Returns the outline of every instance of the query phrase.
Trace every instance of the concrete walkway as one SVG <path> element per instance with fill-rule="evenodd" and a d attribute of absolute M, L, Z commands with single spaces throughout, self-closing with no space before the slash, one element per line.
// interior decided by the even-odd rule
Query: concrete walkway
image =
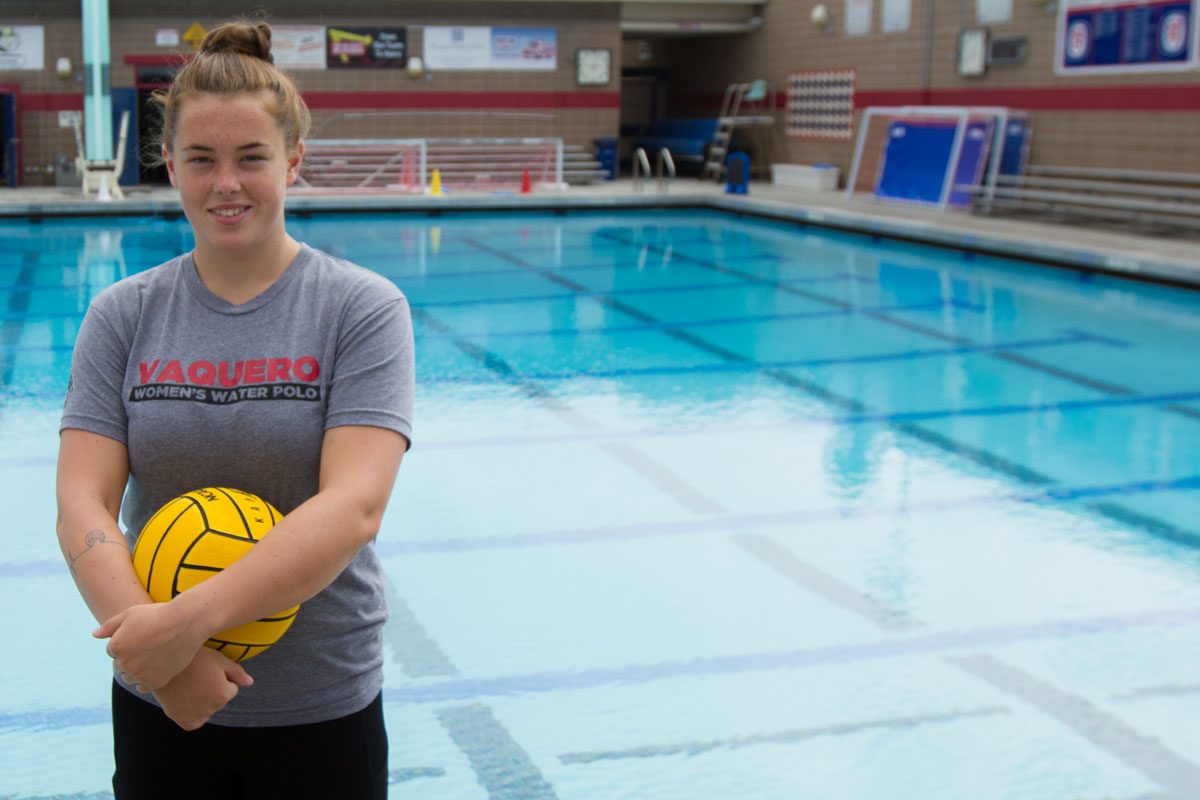
<path fill-rule="evenodd" d="M 812 191 L 752 182 L 748 196 L 727 195 L 720 184 L 680 177 L 664 193 L 653 180 L 638 188 L 626 179 L 560 190 L 536 188 L 532 194 L 463 192 L 434 197 L 387 193 L 336 193 L 305 189 L 289 193 L 288 210 L 388 210 L 421 212 L 440 209 L 521 209 L 706 207 L 1035 260 L 1066 266 L 1200 287 L 1200 235 L 1150 236 L 1116 229 L 1101 222 L 1075 225 L 998 216 L 991 217 L 956 211 L 944 212 L 834 192 Z M 83 197 L 77 187 L 0 189 L 0 217 L 180 213 L 177 191 L 170 188 L 132 188 L 124 200 L 103 203 Z"/>

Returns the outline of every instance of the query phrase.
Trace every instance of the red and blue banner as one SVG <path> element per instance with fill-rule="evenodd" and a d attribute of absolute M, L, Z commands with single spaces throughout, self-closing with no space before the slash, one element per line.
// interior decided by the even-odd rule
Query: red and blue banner
<path fill-rule="evenodd" d="M 1197 13 L 1197 0 L 1110 0 L 1104 3 L 1093 0 L 1064 0 L 1059 9 L 1056 69 L 1057 74 L 1081 74 L 1187 70 L 1196 69 L 1199 64 L 1197 38 L 1200 33 L 1200 17 Z"/>

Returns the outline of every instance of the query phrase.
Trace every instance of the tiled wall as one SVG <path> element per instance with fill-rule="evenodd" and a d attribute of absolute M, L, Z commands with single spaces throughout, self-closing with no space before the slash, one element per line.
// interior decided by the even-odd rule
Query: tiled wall
<path fill-rule="evenodd" d="M 1056 11 L 1032 0 L 1013 0 L 1011 23 L 978 26 L 975 3 L 968 0 L 913 0 L 908 32 L 880 33 L 881 0 L 874 0 L 872 34 L 848 38 L 844 32 L 845 5 L 837 0 L 826 2 L 833 21 L 828 30 L 818 29 L 809 18 L 816 1 L 773 0 L 765 7 L 764 24 L 757 32 L 722 39 L 676 39 L 670 46 L 672 112 L 678 114 L 714 113 L 727 83 L 765 78 L 782 90 L 789 72 L 797 70 L 855 68 L 857 105 L 937 104 L 948 105 L 1000 105 L 1029 108 L 1034 129 L 1032 163 L 1200 172 L 1200 74 L 1195 71 L 1060 77 L 1055 74 Z M 1020 66 L 991 66 L 983 77 L 960 77 L 954 68 L 959 31 L 969 27 L 988 27 L 994 36 L 1027 36 L 1028 59 Z M 854 143 L 787 138 L 781 160 L 797 163 L 830 162 L 849 167 Z"/>
<path fill-rule="evenodd" d="M 425 25 L 472 25 L 553 27 L 557 32 L 558 64 L 554 71 L 442 71 L 415 78 L 398 69 L 351 69 L 296 71 L 292 75 L 313 106 L 316 134 L 329 137 L 471 137 L 550 136 L 591 149 L 594 137 L 617 134 L 619 119 L 619 69 L 621 45 L 616 4 L 411 3 L 392 7 L 402 14 L 361 13 L 361 17 L 314 12 L 301 16 L 273 15 L 271 23 L 406 27 L 408 53 L 421 56 Z M 26 184 L 53 182 L 48 171 L 59 156 L 75 156 L 74 132 L 58 128 L 58 108 L 82 108 L 82 55 L 77 2 L 58 14 L 2 20 L 6 24 L 37 24 L 46 27 L 46 70 L 42 72 L 0 72 L 0 86 L 18 84 L 21 92 L 21 129 Z M 168 55 L 181 47 L 155 47 L 155 30 L 172 27 L 182 33 L 195 22 L 210 29 L 228 16 L 150 15 L 151 2 L 114 4 L 111 21 L 112 87 L 134 87 L 135 71 L 125 56 Z M 574 78 L 574 54 L 579 47 L 608 47 L 614 53 L 614 78 L 608 87 L 577 87 Z M 52 66 L 58 56 L 70 56 L 78 74 L 65 80 L 55 77 Z M 291 6 L 305 10 L 337 8 L 338 2 L 308 0 Z M 132 14 L 131 5 L 145 10 Z M 118 5 L 129 13 L 117 14 Z"/>

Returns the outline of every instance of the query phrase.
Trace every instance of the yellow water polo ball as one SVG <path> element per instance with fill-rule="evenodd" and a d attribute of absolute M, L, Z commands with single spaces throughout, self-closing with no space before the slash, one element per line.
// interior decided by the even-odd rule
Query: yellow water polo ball
<path fill-rule="evenodd" d="M 272 505 L 256 495 L 230 488 L 203 488 L 180 495 L 163 505 L 142 528 L 133 553 L 133 566 L 142 585 L 156 602 L 165 602 L 230 566 L 266 535 L 282 516 Z M 283 635 L 295 619 L 299 605 L 267 617 L 231 628 L 208 639 L 206 645 L 237 661 L 243 661 L 263 652 Z"/>

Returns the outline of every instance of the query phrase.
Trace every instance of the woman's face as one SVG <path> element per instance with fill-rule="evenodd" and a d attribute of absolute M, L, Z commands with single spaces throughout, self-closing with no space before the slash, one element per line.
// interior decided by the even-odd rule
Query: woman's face
<path fill-rule="evenodd" d="M 273 247 L 283 246 L 287 240 L 282 217 L 286 187 L 295 182 L 303 154 L 302 142 L 296 152 L 289 153 L 275 118 L 266 110 L 267 93 L 202 94 L 184 99 L 177 118 L 172 149 L 163 148 L 171 183 L 180 190 L 183 209 L 195 232 L 198 251 L 237 257 L 268 255 Z"/>

